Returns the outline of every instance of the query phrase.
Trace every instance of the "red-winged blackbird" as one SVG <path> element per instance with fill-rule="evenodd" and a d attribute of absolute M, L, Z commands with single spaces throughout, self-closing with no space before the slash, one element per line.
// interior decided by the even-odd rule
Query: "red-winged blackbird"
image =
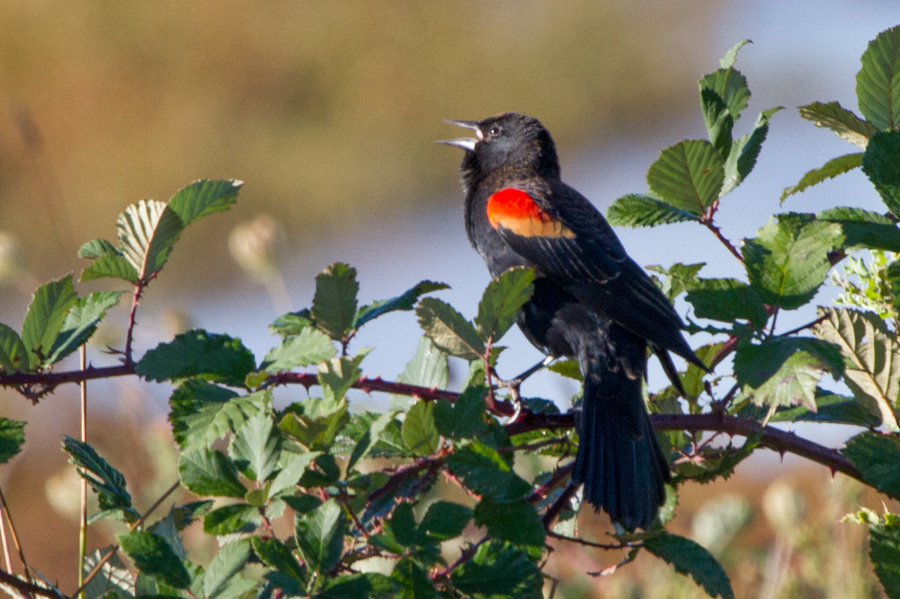
<path fill-rule="evenodd" d="M 465 225 L 471 242 L 495 277 L 511 267 L 528 266 L 537 272 L 533 296 L 517 316 L 518 325 L 532 344 L 554 357 L 565 356 L 577 358 L 585 380 L 579 430 L 580 441 L 572 477 L 576 483 L 584 483 L 584 498 L 626 528 L 649 528 L 665 498 L 665 483 L 670 480 L 669 466 L 660 448 L 643 401 L 642 382 L 646 372 L 648 346 L 655 351 L 673 382 L 678 381 L 668 350 L 705 369 L 681 334 L 683 323 L 671 304 L 645 272 L 627 254 L 606 220 L 584 196 L 561 181 L 558 157 L 552 137 L 537 119 L 514 113 L 504 113 L 479 121 L 446 121 L 473 130 L 477 137 L 440 141 L 466 150 L 460 169 L 465 199 Z"/>

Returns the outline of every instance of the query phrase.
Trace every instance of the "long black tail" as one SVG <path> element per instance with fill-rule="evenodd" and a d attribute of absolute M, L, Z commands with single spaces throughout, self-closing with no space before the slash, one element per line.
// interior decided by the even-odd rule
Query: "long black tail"
<path fill-rule="evenodd" d="M 585 381 L 583 405 L 579 429 L 580 440 L 572 477 L 575 482 L 584 484 L 584 499 L 599 509 L 606 511 L 612 520 L 630 529 L 650 527 L 665 497 L 665 483 L 670 480 L 669 466 L 660 448 L 643 400 L 642 381 L 646 366 L 646 346 L 644 341 L 612 324 L 607 332 L 602 330 L 598 340 L 582 340 L 578 353 Z"/>

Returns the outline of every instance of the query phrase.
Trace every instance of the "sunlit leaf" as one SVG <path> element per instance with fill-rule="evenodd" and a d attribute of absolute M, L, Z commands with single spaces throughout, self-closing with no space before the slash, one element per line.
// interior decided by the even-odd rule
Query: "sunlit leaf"
<path fill-rule="evenodd" d="M 896 26 L 878 34 L 874 40 L 870 41 L 861 58 L 862 67 L 857 76 L 856 92 L 860 110 L 868 121 L 882 131 L 900 126 L 900 26 Z"/>
<path fill-rule="evenodd" d="M 878 131 L 877 127 L 859 117 L 850 110 L 844 108 L 837 102 L 822 103 L 816 102 L 798 108 L 800 116 L 805 119 L 814 122 L 816 126 L 830 129 L 839 137 L 863 149 L 867 146 L 870 137 Z"/>
<path fill-rule="evenodd" d="M 661 199 L 675 207 L 699 216 L 718 198 L 725 178 L 724 161 L 713 145 L 706 141 L 682 141 L 662 151 L 659 158 L 650 168 L 646 177 L 650 187 Z"/>
<path fill-rule="evenodd" d="M 420 326 L 436 347 L 450 355 L 470 361 L 479 359 L 486 352 L 484 344 L 474 326 L 450 305 L 434 298 L 423 298 L 416 311 Z"/>
<path fill-rule="evenodd" d="M 667 532 L 663 532 L 658 535 L 644 540 L 643 545 L 645 549 L 669 563 L 673 565 L 676 571 L 682 574 L 691 576 L 704 590 L 711 597 L 721 597 L 725 599 L 734 599 L 734 593 L 726 573 L 717 560 L 703 547 L 694 541 Z"/>
<path fill-rule="evenodd" d="M 698 221 L 699 217 L 691 212 L 677 208 L 667 203 L 646 195 L 636 194 L 629 194 L 616 199 L 607 211 L 607 217 L 610 223 L 615 226 L 640 227 L 651 227 L 659 225 L 680 222 Z"/>

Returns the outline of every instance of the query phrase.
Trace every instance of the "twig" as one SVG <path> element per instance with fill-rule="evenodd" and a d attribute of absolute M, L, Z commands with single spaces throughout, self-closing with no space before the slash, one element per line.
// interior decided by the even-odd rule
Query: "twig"
<path fill-rule="evenodd" d="M 613 550 L 630 549 L 636 546 L 634 544 L 606 544 L 594 542 L 579 538 L 562 535 L 549 530 L 548 529 L 547 536 L 549 537 L 590 547 L 607 550 Z"/>
<path fill-rule="evenodd" d="M 736 248 L 722 233 L 719 226 L 716 225 L 713 220 L 713 215 L 717 206 L 717 201 L 710 209 L 708 213 L 700 217 L 700 222 L 706 226 L 719 240 L 739 261 L 743 262 L 743 258 L 740 252 Z"/>
<path fill-rule="evenodd" d="M 0 570 L 0 582 L 17 589 L 26 595 L 30 594 L 42 596 L 52 599 L 68 599 L 66 596 L 53 590 L 42 587 L 32 583 L 27 582 L 16 576 L 7 572 Z"/>
<path fill-rule="evenodd" d="M 16 373 L 0 374 L 0 387 L 15 387 L 27 385 L 43 385 L 49 388 L 53 388 L 63 383 L 79 383 L 83 381 L 108 378 L 135 374 L 135 367 L 133 363 L 107 367 L 94 367 L 89 365 L 86 370 L 81 370 L 57 372 Z"/>
<path fill-rule="evenodd" d="M 19 539 L 5 496 L 5 495 L 0 488 L 0 507 L 2 507 L 2 516 L 5 516 L 6 520 L 9 524 L 9 530 L 15 547 L 24 569 L 26 579 L 30 582 L 33 582 L 30 573 L 22 546 Z"/>
<path fill-rule="evenodd" d="M 87 479 L 83 475 L 80 479 L 81 486 L 80 493 L 81 507 L 79 531 L 78 583 L 80 587 L 84 585 L 84 569 L 87 551 Z M 83 379 L 80 383 L 81 395 L 80 399 L 81 425 L 81 441 L 87 444 L 87 381 Z M 80 348 L 80 365 L 82 371 L 86 370 L 86 347 L 83 343 Z M 85 599 L 85 595 L 82 591 L 80 598 Z"/>

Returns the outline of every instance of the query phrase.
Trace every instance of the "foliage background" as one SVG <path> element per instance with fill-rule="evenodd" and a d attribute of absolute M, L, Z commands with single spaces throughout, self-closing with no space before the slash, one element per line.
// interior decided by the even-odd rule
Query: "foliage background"
<path fill-rule="evenodd" d="M 165 276 L 147 295 L 149 312 L 140 329 L 146 348 L 196 320 L 232 318 L 243 310 L 265 310 L 261 324 L 278 311 L 264 303 L 227 254 L 228 231 L 238 222 L 264 212 L 278 216 L 284 235 L 288 292 L 298 306 L 309 299 L 313 274 L 346 253 L 370 253 L 410 279 L 445 279 L 473 306 L 478 293 L 466 291 L 466 271 L 479 273 L 469 289 L 479 289 L 487 278 L 463 239 L 455 186 L 457 156 L 429 145 L 449 133 L 440 118 L 478 118 L 508 108 L 539 115 L 558 139 L 566 163 L 586 182 L 604 160 L 626 169 L 620 156 L 595 157 L 592 149 L 638 148 L 630 159 L 639 164 L 625 191 L 643 186 L 642 171 L 660 149 L 675 140 L 696 135 L 703 125 L 695 118 L 682 126 L 682 117 L 695 103 L 697 74 L 707 72 L 725 49 L 744 36 L 757 45 L 744 51 L 740 67 L 748 74 L 754 94 L 752 109 L 830 98 L 853 106 L 851 74 L 830 88 L 820 78 L 832 59 L 828 44 L 853 61 L 876 32 L 892 24 L 888 1 L 837 10 L 836 2 L 813 14 L 815 3 L 796 2 L 791 9 L 763 1 L 755 9 L 739 9 L 723 2 L 367 3 L 272 2 L 262 6 L 241 1 L 121 5 L 104 1 L 57 5 L 38 1 L 0 6 L 0 228 L 5 232 L 1 270 L 12 264 L 13 272 L 0 292 L 0 318 L 18 323 L 34 283 L 81 266 L 74 252 L 82 239 L 110 235 L 110 223 L 123 206 L 143 197 L 163 199 L 185 182 L 198 177 L 238 177 L 248 181 L 241 203 L 228 215 L 195 226 L 181 243 Z M 845 481 L 834 484 L 817 468 L 811 473 L 794 469 L 773 470 L 791 480 L 788 493 L 770 486 L 772 460 L 741 469 L 736 479 L 713 488 L 715 498 L 741 494 L 752 517 L 753 531 L 724 560 L 740 597 L 763 582 L 784 593 L 791 583 L 820 596 L 865 596 L 868 576 L 837 549 L 861 547 L 862 531 L 833 523 L 856 504 L 856 488 Z M 30 532 L 25 542 L 35 568 L 70 582 L 75 572 L 59 568 L 74 563 L 75 523 L 59 506 L 76 504 L 65 493 L 77 493 L 72 479 L 39 480 L 31 475 L 57 463 L 62 473 L 66 458 L 57 450 L 60 432 L 74 433 L 74 395 L 67 389 L 33 410 L 12 394 L 2 394 L 2 414 L 31 421 L 26 452 L 1 473 L 19 527 Z M 147 398 L 130 381 L 98 386 L 104 412 L 92 414 L 96 447 L 114 447 L 125 438 L 142 438 L 147 452 L 120 456 L 136 497 L 157 495 L 171 473 L 167 424 L 160 418 L 165 389 Z M 430 264 L 427 271 L 408 273 L 402 247 L 395 251 L 388 238 L 409 230 L 436 236 L 442 229 L 459 229 L 450 247 L 438 248 L 447 263 Z M 798 164 L 780 181 L 750 181 L 762 199 L 732 217 L 747 224 L 735 225 L 734 237 L 754 231 L 777 202 L 777 192 L 817 162 Z M 661 589 L 665 564 L 630 569 L 602 584 L 624 593 L 633 585 L 671 596 Z M 684 501 L 673 531 L 697 535 L 696 509 L 710 497 L 710 488 Z M 787 508 L 789 517 L 804 516 L 795 539 L 775 538 L 771 521 Z M 558 560 L 559 575 L 599 569 L 596 554 Z M 579 186 L 602 207 L 619 194 L 600 183 Z M 650 258 L 639 263 L 669 262 L 669 244 L 641 242 Z M 776 41 L 786 30 L 801 38 L 790 42 L 812 56 L 791 55 Z M 770 151 L 784 121 L 798 120 L 794 113 L 778 116 L 764 154 Z M 416 342 L 410 339 L 393 369 L 384 361 L 385 376 L 397 372 Z M 836 578 L 826 584 L 815 573 L 824 563 Z M 199 300 L 218 316 L 182 308 Z M 594 583 L 578 575 L 569 596 Z M 804 542 L 818 548 L 800 558 L 796 551 Z M 792 513 L 799 493 L 808 508 Z M 384 295 L 363 286 L 363 298 Z M 361 265 L 361 278 L 379 277 Z M 829 136 L 819 136 L 827 156 Z"/>

